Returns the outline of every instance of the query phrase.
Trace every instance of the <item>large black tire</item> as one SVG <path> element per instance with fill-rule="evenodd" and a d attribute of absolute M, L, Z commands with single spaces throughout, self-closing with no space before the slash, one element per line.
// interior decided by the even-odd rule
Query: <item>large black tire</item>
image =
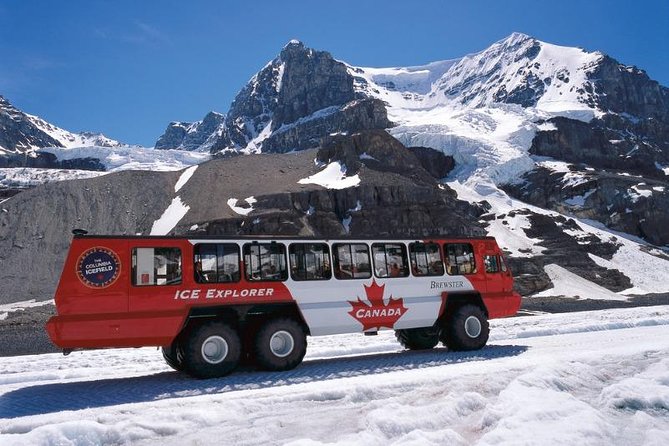
<path fill-rule="evenodd" d="M 185 367 L 183 360 L 183 353 L 179 344 L 176 339 L 172 344 L 168 346 L 164 346 L 161 348 L 163 357 L 165 361 L 169 366 L 175 370 L 180 372 L 184 371 Z"/>
<path fill-rule="evenodd" d="M 404 348 L 411 350 L 423 350 L 435 348 L 439 341 L 439 331 L 437 327 L 424 327 L 426 328 L 403 329 L 394 330 L 397 339 Z"/>
<path fill-rule="evenodd" d="M 306 352 L 307 344 L 306 335 L 302 326 L 296 320 L 286 317 L 280 317 L 282 318 L 272 319 L 263 324 L 255 336 L 254 351 L 255 361 L 258 366 L 266 370 L 277 371 L 289 370 L 294 368 L 300 364 Z"/>
<path fill-rule="evenodd" d="M 468 351 L 480 349 L 486 345 L 489 335 L 489 326 L 488 321 L 484 312 L 479 306 L 467 304 L 457 308 L 446 321 L 441 331 L 440 339 L 449 350 L 458 351 Z"/>
<path fill-rule="evenodd" d="M 212 321 L 197 326 L 192 329 L 184 343 L 183 352 L 185 371 L 196 378 L 212 378 L 224 376 L 234 370 L 239 362 L 241 351 L 241 343 L 240 338 L 236 330 L 226 323 L 218 321 Z"/>

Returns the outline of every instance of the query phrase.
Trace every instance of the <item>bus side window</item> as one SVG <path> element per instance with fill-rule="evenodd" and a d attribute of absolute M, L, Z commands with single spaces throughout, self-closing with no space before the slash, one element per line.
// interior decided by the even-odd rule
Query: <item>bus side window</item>
<path fill-rule="evenodd" d="M 439 248 L 438 243 L 417 243 L 419 242 L 409 244 L 409 248 L 412 272 L 414 276 L 442 276 L 444 273 L 444 267 Z"/>
<path fill-rule="evenodd" d="M 335 244 L 333 247 L 333 254 L 335 273 L 335 277 L 342 280 L 351 279 L 365 279 L 371 277 L 371 266 L 368 246 L 365 244 Z"/>
<path fill-rule="evenodd" d="M 403 244 L 395 243 L 376 243 L 372 245 L 372 250 L 374 262 L 375 275 L 380 278 L 391 277 L 405 277 L 409 276 L 406 248 Z"/>
<path fill-rule="evenodd" d="M 207 243 L 205 244 L 197 244 L 194 249 L 194 265 L 195 281 L 198 283 L 221 283 L 236 282 L 240 280 L 239 261 L 239 248 L 237 244 L 231 243 Z"/>
<path fill-rule="evenodd" d="M 170 285 L 180 284 L 182 280 L 182 271 L 181 250 L 178 248 L 132 248 L 132 285 L 137 286 Z"/>
<path fill-rule="evenodd" d="M 472 245 L 469 243 L 447 243 L 445 246 L 446 264 L 447 274 L 452 275 L 471 274 L 476 273 L 476 265 L 474 253 Z"/>
<path fill-rule="evenodd" d="M 288 276 L 285 245 L 281 243 L 259 243 L 246 243 L 243 247 L 246 279 L 250 281 L 281 281 L 286 280 Z"/>
<path fill-rule="evenodd" d="M 289 257 L 291 268 L 291 275 L 292 279 L 297 281 L 306 280 L 327 280 L 331 278 L 330 258 L 328 245 L 323 243 L 294 243 L 289 246 Z"/>

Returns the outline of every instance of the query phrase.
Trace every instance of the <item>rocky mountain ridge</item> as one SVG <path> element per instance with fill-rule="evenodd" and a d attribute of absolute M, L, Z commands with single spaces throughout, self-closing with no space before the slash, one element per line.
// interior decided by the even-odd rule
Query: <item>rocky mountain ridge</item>
<path fill-rule="evenodd" d="M 7 99 L 0 95 L 0 156 L 13 155 L 25 155 L 32 156 L 36 149 L 47 147 L 72 147 L 93 146 L 116 147 L 123 144 L 109 138 L 100 133 L 87 132 L 73 133 L 58 127 L 38 117 L 23 112 L 12 105 Z"/>

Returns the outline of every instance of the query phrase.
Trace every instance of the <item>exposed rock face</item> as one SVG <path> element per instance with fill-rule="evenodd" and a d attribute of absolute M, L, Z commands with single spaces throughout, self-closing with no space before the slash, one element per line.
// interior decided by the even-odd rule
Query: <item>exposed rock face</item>
<path fill-rule="evenodd" d="M 353 77 L 348 73 L 346 65 L 332 58 L 329 53 L 306 48 L 301 42 L 292 41 L 284 47 L 279 56 L 258 72 L 236 96 L 224 121 L 217 126 L 208 126 L 184 123 L 172 123 L 156 144 L 157 148 L 183 148 L 187 150 L 205 150 L 224 155 L 235 153 L 280 153 L 318 147 L 321 138 L 335 132 L 355 132 L 363 130 L 387 128 L 393 124 L 388 120 L 384 103 L 375 99 L 357 98 L 353 86 Z M 188 136 L 196 132 L 201 135 L 187 143 Z"/>
<path fill-rule="evenodd" d="M 179 175 L 175 172 L 161 173 L 133 171 L 120 173 L 89 180 L 67 181 L 49 184 L 25 191 L 2 203 L 0 215 L 0 301 L 18 301 L 30 299 L 46 300 L 52 298 L 70 241 L 72 228 L 89 228 L 98 233 L 129 234 L 148 231 L 154 221 L 170 203 L 171 198 L 166 193 L 174 184 Z"/>
<path fill-rule="evenodd" d="M 597 65 L 590 76 L 595 85 L 595 100 L 597 105 L 601 110 L 630 115 L 634 118 L 640 118 L 644 119 L 651 118 L 664 122 L 669 122 L 669 88 L 662 86 L 657 82 L 650 79 L 644 71 L 632 66 L 625 66 L 609 56 L 603 56 L 601 60 Z"/>
<path fill-rule="evenodd" d="M 643 238 L 656 245 L 669 245 L 669 215 L 666 211 L 669 205 L 669 182 L 612 171 L 596 170 L 586 170 L 581 166 L 572 166 L 573 171 L 568 173 L 551 171 L 545 168 L 538 168 L 524 176 L 524 182 L 518 184 L 505 186 L 506 191 L 524 201 L 537 206 L 581 218 L 597 220 L 614 230 L 631 234 Z"/>
<path fill-rule="evenodd" d="M 353 101 L 341 107 L 333 106 L 309 118 L 299 120 L 292 124 L 283 126 L 271 134 L 262 144 L 262 151 L 280 153 L 318 147 L 325 136 L 335 133 L 351 133 L 368 129 L 380 129 L 388 127 L 392 124 L 387 120 L 386 109 L 382 102 L 376 99 L 362 99 Z"/>
<path fill-rule="evenodd" d="M 434 178 L 444 178 L 455 168 L 455 161 L 453 157 L 426 147 L 411 147 L 409 148 L 421 163 L 422 167 L 430 173 Z"/>
<path fill-rule="evenodd" d="M 329 53 L 305 48 L 302 43 L 291 41 L 282 51 L 279 57 L 281 63 L 285 64 L 280 82 L 276 107 L 273 111 L 272 129 L 276 130 L 285 124 L 293 123 L 299 119 L 313 114 L 319 110 L 332 106 L 339 106 L 351 101 L 355 98 L 352 78 L 348 73 L 345 65 L 333 59 Z"/>
<path fill-rule="evenodd" d="M 225 119 L 224 115 L 214 112 L 209 112 L 202 120 L 193 123 L 181 122 L 173 122 L 169 124 L 164 134 L 156 141 L 155 149 L 161 149 L 198 150 L 203 151 L 209 149 L 213 143 L 215 136 L 220 136 Z"/>
<path fill-rule="evenodd" d="M 558 130 L 538 132 L 529 151 L 533 154 L 550 157 L 574 163 L 583 163 L 598 169 L 613 169 L 663 180 L 666 176 L 659 166 L 669 166 L 669 124 L 650 119 L 634 122 L 615 115 L 608 115 L 604 118 L 594 120 L 589 123 L 563 118 L 555 118 L 550 120 Z"/>
<path fill-rule="evenodd" d="M 8 101 L 4 97 L 0 96 L 0 148 L 10 152 L 23 153 L 26 149 L 36 147 L 64 147 L 61 143 L 49 135 L 41 129 L 24 113 L 17 109 Z"/>

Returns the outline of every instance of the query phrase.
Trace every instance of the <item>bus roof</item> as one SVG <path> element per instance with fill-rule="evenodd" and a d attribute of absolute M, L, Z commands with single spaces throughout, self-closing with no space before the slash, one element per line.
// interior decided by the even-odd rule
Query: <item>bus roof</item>
<path fill-rule="evenodd" d="M 363 236 L 358 237 L 346 236 L 327 237 L 290 235 L 269 235 L 265 234 L 251 235 L 246 234 L 242 235 L 223 235 L 197 234 L 175 235 L 116 235 L 76 234 L 73 238 L 127 239 L 135 240 L 144 239 L 159 239 L 188 240 L 192 239 L 203 240 L 317 240 L 321 241 L 340 240 L 362 241 L 389 240 L 428 240 L 445 239 L 488 240 L 496 240 L 491 236 L 475 236 L 455 235 L 451 234 L 447 235 L 431 235 L 381 236 L 377 237 Z"/>

